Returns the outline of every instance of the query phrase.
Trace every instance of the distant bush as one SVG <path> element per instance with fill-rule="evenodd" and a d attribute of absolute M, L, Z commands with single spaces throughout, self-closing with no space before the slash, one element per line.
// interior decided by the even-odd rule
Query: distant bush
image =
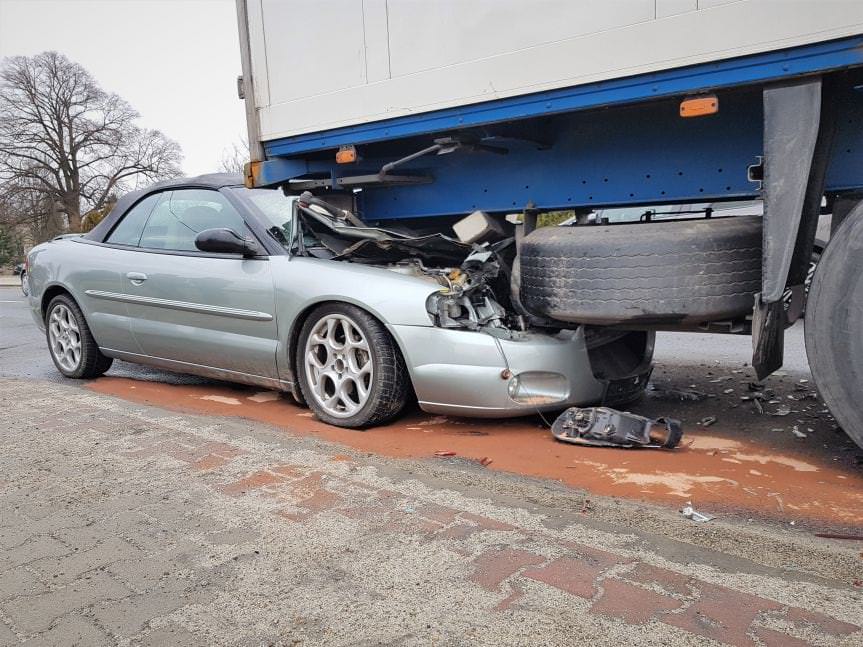
<path fill-rule="evenodd" d="M 575 212 L 570 210 L 568 211 L 561 211 L 549 212 L 539 215 L 537 227 L 553 226 L 558 225 L 569 218 L 574 217 Z"/>

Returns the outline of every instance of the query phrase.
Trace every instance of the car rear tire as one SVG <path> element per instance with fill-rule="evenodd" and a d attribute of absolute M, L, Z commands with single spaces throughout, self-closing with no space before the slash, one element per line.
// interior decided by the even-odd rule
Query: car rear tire
<path fill-rule="evenodd" d="M 46 311 L 46 337 L 53 362 L 59 371 L 66 377 L 76 379 L 93 379 L 105 373 L 113 363 L 113 359 L 101 354 L 82 312 L 75 301 L 70 296 L 58 295 L 51 300 Z"/>
<path fill-rule="evenodd" d="M 808 361 L 818 390 L 837 422 L 859 447 L 863 448 L 863 408 L 859 402 L 863 391 L 863 202 L 850 213 L 832 237 L 818 263 L 809 291 L 805 317 L 805 337 Z"/>
<path fill-rule="evenodd" d="M 561 321 L 598 325 L 635 324 L 694 324 L 743 316 L 753 311 L 754 296 L 761 288 L 762 224 L 759 216 L 736 217 L 598 226 L 542 227 L 524 238 L 520 250 L 520 299 L 526 309 L 533 314 Z"/>
<path fill-rule="evenodd" d="M 410 379 L 399 349 L 385 327 L 376 319 L 358 307 L 347 304 L 327 304 L 314 310 L 305 321 L 299 337 L 296 351 L 298 379 L 304 400 L 321 421 L 337 426 L 351 428 L 362 428 L 381 424 L 397 416 L 406 405 L 410 392 Z"/>

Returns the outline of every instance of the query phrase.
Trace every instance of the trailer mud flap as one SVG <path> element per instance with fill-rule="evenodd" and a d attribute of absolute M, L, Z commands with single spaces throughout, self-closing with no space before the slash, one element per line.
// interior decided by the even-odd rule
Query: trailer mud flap
<path fill-rule="evenodd" d="M 764 119 L 764 157 L 763 180 L 764 213 L 763 224 L 762 291 L 756 298 L 753 323 L 753 366 L 760 380 L 783 365 L 784 329 L 791 322 L 785 312 L 782 301 L 787 285 L 803 281 L 800 269 L 810 256 L 823 193 L 826 170 L 835 127 L 820 77 L 802 82 L 766 88 L 763 93 Z"/>

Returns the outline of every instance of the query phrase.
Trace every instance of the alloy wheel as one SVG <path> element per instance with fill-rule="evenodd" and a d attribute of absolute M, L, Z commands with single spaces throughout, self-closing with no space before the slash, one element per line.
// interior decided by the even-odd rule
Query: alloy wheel
<path fill-rule="evenodd" d="M 51 312 L 48 323 L 49 333 L 50 350 L 56 361 L 63 369 L 71 373 L 77 370 L 81 362 L 82 354 L 82 343 L 80 330 L 75 317 L 69 308 L 61 303 L 56 305 Z"/>
<path fill-rule="evenodd" d="M 306 378 L 313 396 L 319 405 L 332 417 L 347 418 L 359 412 L 368 401 L 374 376 L 374 365 L 368 342 L 362 330 L 351 318 L 341 314 L 330 314 L 319 320 L 312 330 L 305 345 L 304 356 Z"/>

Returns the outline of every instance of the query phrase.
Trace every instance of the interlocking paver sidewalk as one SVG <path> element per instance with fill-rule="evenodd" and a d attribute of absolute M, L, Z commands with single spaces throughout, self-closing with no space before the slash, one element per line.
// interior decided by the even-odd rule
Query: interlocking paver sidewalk
<path fill-rule="evenodd" d="M 426 474 L 411 474 L 373 456 L 344 456 L 337 447 L 242 421 L 184 415 L 127 403 L 69 386 L 0 379 L 0 644 L 223 645 L 535 645 L 613 644 L 856 645 L 863 643 L 863 595 L 849 583 L 793 570 L 784 571 L 701 549 L 655 549 L 651 540 L 622 528 L 584 524 L 577 513 L 553 522 L 536 506 L 502 501 L 493 491 L 479 492 L 448 481 L 431 466 Z"/>

